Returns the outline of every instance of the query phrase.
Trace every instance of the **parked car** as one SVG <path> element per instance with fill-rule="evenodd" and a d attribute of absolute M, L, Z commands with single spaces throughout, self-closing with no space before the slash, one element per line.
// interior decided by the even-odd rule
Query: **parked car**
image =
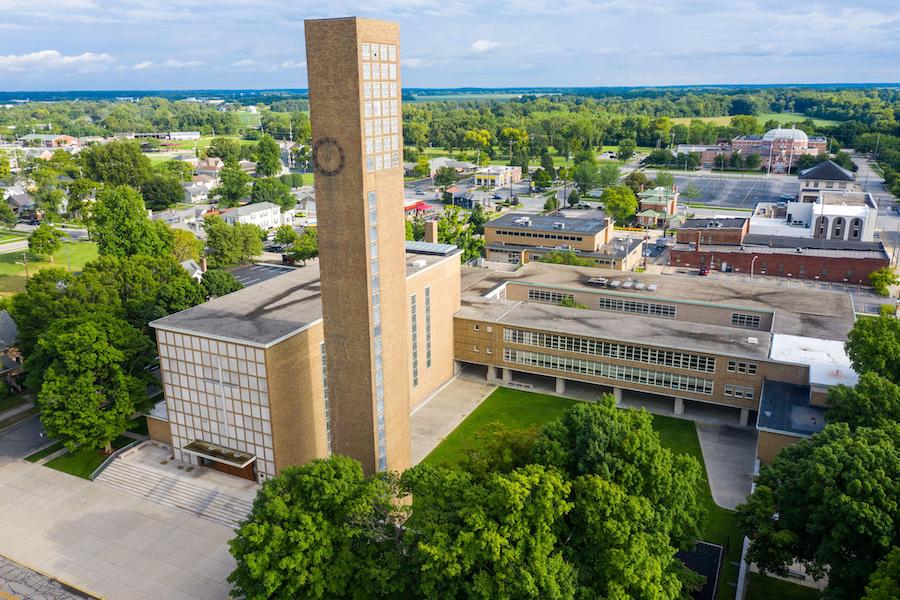
<path fill-rule="evenodd" d="M 417 194 L 415 195 L 425 195 L 425 191 L 421 189 L 417 189 L 415 193 Z"/>
<path fill-rule="evenodd" d="M 496 194 L 492 194 L 491 199 L 496 200 L 500 200 L 501 198 L 501 196 L 500 195 L 495 193 Z"/>
<path fill-rule="evenodd" d="M 280 253 L 284 252 L 284 247 L 280 245 L 270 245 L 264 249 L 268 252 L 276 253 Z"/>
<path fill-rule="evenodd" d="M 703 267 L 701 267 L 698 271 L 698 276 L 708 276 L 708 272 L 707 268 Z"/>

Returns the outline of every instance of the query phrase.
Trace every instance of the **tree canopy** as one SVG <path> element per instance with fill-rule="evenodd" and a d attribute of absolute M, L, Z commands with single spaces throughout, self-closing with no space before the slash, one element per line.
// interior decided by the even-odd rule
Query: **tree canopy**
<path fill-rule="evenodd" d="M 135 189 L 126 185 L 106 187 L 99 193 L 88 228 L 92 238 L 97 244 L 100 255 L 109 255 L 121 257 L 142 254 L 150 256 L 163 256 L 172 252 L 174 240 L 171 229 L 162 221 L 151 221 L 147 214 L 143 199 Z"/>
<path fill-rule="evenodd" d="M 28 246 L 30 251 L 34 254 L 48 256 L 52 262 L 53 255 L 61 249 L 61 238 L 64 234 L 49 224 L 43 223 L 34 229 L 28 239 Z"/>
<path fill-rule="evenodd" d="M 155 173 L 146 180 L 141 189 L 141 193 L 144 199 L 147 208 L 156 211 L 164 210 L 184 200 L 184 189 L 180 181 L 174 176 L 167 174 L 159 173 Z"/>
<path fill-rule="evenodd" d="M 283 183 L 277 178 L 264 178 L 255 180 L 252 186 L 251 197 L 251 203 L 270 202 L 279 206 L 283 212 L 293 209 L 296 205 L 297 201 L 295 196 L 291 193 L 291 188 Z"/>
<path fill-rule="evenodd" d="M 152 171 L 150 159 L 142 153 L 140 144 L 133 140 L 121 140 L 89 146 L 79 153 L 79 159 L 84 168 L 84 175 L 94 181 L 116 186 L 128 185 L 140 188 L 149 177 Z"/>
<path fill-rule="evenodd" d="M 207 299 L 222 296 L 244 288 L 244 286 L 229 272 L 219 269 L 209 269 L 203 275 L 200 284 L 204 292 Z"/>
<path fill-rule="evenodd" d="M 857 384 L 853 387 L 839 385 L 830 389 L 827 400 L 829 408 L 825 416 L 828 422 L 846 422 L 851 428 L 860 427 L 878 427 L 900 422 L 900 386 L 880 376 L 874 372 L 870 371 L 862 374 Z"/>
<path fill-rule="evenodd" d="M 900 383 L 900 320 L 890 316 L 883 315 L 876 318 L 861 318 L 857 320 L 849 334 L 845 347 L 854 369 L 858 373 L 872 371 L 895 383 Z"/>
<path fill-rule="evenodd" d="M 280 174 L 283 167 L 281 160 L 281 150 L 274 138 L 268 135 L 263 135 L 259 140 L 256 148 L 257 160 L 256 171 L 259 176 L 264 177 L 271 177 Z"/>
<path fill-rule="evenodd" d="M 616 222 L 623 223 L 630 221 L 637 211 L 639 205 L 636 197 L 633 191 L 626 185 L 616 185 L 605 189 L 604 190 L 601 197 L 606 212 L 615 219 Z"/>

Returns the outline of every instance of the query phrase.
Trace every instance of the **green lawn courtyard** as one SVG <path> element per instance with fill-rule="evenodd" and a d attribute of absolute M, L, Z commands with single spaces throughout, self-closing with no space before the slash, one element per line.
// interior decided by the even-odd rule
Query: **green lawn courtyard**
<path fill-rule="evenodd" d="M 48 258 L 32 254 L 26 250 L 28 274 L 33 275 L 36 271 L 47 268 L 55 267 L 77 271 L 83 268 L 84 264 L 97 257 L 97 249 L 95 244 L 91 242 L 64 242 L 61 250 L 54 255 L 52 261 Z M 26 281 L 25 266 L 23 262 L 23 250 L 0 255 L 0 296 L 5 296 L 24 291 Z"/>
<path fill-rule="evenodd" d="M 87 448 L 82 448 L 72 452 L 66 453 L 47 462 L 45 466 L 86 479 L 109 457 L 100 450 Z M 113 449 L 119 449 L 135 441 L 132 437 L 118 436 L 112 443 Z"/>
<path fill-rule="evenodd" d="M 513 429 L 527 429 L 540 426 L 560 417 L 566 409 L 581 401 L 505 388 L 498 388 L 430 453 L 422 462 L 435 465 L 454 465 L 470 449 L 481 444 L 479 433 L 486 430 L 492 423 L 499 422 Z M 704 467 L 700 496 L 708 514 L 702 540 L 725 546 L 717 598 L 721 600 L 733 598 L 738 574 L 742 537 L 737 527 L 736 512 L 718 507 L 713 501 Z M 654 414 L 653 424 L 660 437 L 662 444 L 674 452 L 692 455 L 703 464 L 703 459 L 694 422 Z"/>

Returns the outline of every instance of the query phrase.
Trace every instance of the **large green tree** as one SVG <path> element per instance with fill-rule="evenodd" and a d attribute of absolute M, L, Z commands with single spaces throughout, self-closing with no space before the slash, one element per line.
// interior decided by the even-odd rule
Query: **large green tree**
<path fill-rule="evenodd" d="M 238 529 L 229 545 L 238 565 L 229 577 L 235 594 L 248 600 L 262 600 L 270 598 L 340 598 L 355 599 L 409 597 L 409 574 L 403 553 L 398 550 L 402 537 L 402 511 L 393 504 L 397 486 L 388 476 L 365 477 L 358 462 L 342 456 L 335 456 L 327 460 L 316 460 L 300 467 L 288 467 L 277 477 L 265 482 L 259 491 L 250 514 Z"/>
<path fill-rule="evenodd" d="M 4 201 L 0 201 L 0 224 L 9 229 L 14 228 L 17 222 L 17 218 L 8 203 Z"/>
<path fill-rule="evenodd" d="M 852 430 L 846 422 L 827 425 L 822 432 L 782 449 L 771 464 L 762 468 L 754 491 L 738 512 L 741 525 L 751 541 L 747 557 L 765 571 L 786 575 L 789 566 L 795 561 L 801 562 L 813 576 L 829 575 L 829 597 L 841 599 L 858 599 L 875 567 L 900 540 L 900 425 L 895 423 L 880 429 L 862 427 Z"/>
<path fill-rule="evenodd" d="M 149 340 L 136 329 L 124 322 L 109 316 L 91 314 L 76 318 L 57 321 L 41 339 L 36 352 L 26 363 L 42 363 L 43 376 L 37 398 L 41 421 L 51 438 L 60 438 L 70 450 L 82 447 L 111 449 L 111 441 L 122 433 L 142 399 L 146 397 L 146 380 L 136 374 L 141 372 L 150 345 Z"/>
<path fill-rule="evenodd" d="M 212 139 L 206 151 L 207 156 L 220 158 L 223 162 L 236 164 L 241 159 L 242 153 L 241 141 L 233 138 L 217 137 Z"/>
<path fill-rule="evenodd" d="M 262 237 L 263 231 L 256 225 L 238 223 L 233 225 L 226 223 L 219 216 L 210 216 L 205 219 L 204 227 L 207 237 L 208 260 L 211 267 L 229 266 L 261 254 L 263 250 Z"/>
<path fill-rule="evenodd" d="M 893 549 L 883 561 L 878 566 L 868 582 L 863 600 L 897 600 L 900 596 L 900 546 Z"/>
<path fill-rule="evenodd" d="M 615 163 L 604 163 L 600 165 L 598 174 L 599 178 L 599 185 L 604 188 L 616 185 L 620 176 L 620 169 Z"/>
<path fill-rule="evenodd" d="M 256 171 L 259 176 L 266 177 L 271 177 L 280 174 L 283 167 L 281 160 L 281 150 L 274 138 L 268 135 L 263 135 L 260 139 L 256 147 L 257 157 Z"/>
<path fill-rule="evenodd" d="M 49 224 L 42 224 L 35 228 L 32 232 L 28 239 L 28 246 L 30 251 L 35 254 L 46 256 L 53 262 L 53 255 L 61 249 L 61 238 L 64 234 Z"/>
<path fill-rule="evenodd" d="M 174 240 L 171 229 L 160 221 L 153 221 L 149 218 L 141 195 L 134 189 L 126 185 L 106 187 L 100 192 L 92 210 L 92 217 L 88 228 L 92 239 L 97 243 L 99 254 L 122 257 L 140 254 L 151 256 L 161 256 L 172 253 Z"/>
<path fill-rule="evenodd" d="M 264 178 L 255 180 L 252 186 L 251 197 L 251 203 L 270 202 L 279 206 L 283 212 L 292 209 L 296 206 L 297 200 L 295 196 L 291 193 L 291 188 L 283 183 L 277 178 Z"/>
<path fill-rule="evenodd" d="M 826 416 L 827 422 L 843 422 L 849 424 L 851 428 L 860 427 L 878 427 L 900 422 L 900 386 L 870 371 L 862 374 L 858 383 L 853 387 L 838 385 L 829 390 L 827 401 L 829 406 Z"/>
<path fill-rule="evenodd" d="M 90 146 L 79 153 L 79 159 L 84 168 L 84 175 L 93 181 L 114 185 L 129 185 L 139 189 L 149 177 L 152 171 L 150 159 L 142 153 L 138 142 L 131 140 L 121 140 Z"/>
<path fill-rule="evenodd" d="M 219 176 L 220 180 L 219 185 L 212 190 L 211 195 L 219 198 L 219 206 L 222 208 L 228 208 L 237 206 L 243 198 L 249 195 L 251 190 L 250 185 L 252 178 L 235 164 L 228 163 L 221 171 Z"/>
<path fill-rule="evenodd" d="M 600 185 L 600 176 L 596 164 L 590 161 L 585 160 L 576 164 L 573 170 L 572 178 L 576 186 L 582 195 L 595 188 Z"/>
<path fill-rule="evenodd" d="M 854 370 L 859 373 L 872 371 L 893 382 L 900 384 L 900 320 L 890 316 L 881 316 L 876 318 L 861 318 L 857 320 L 848 335 L 848 340 L 845 344 L 846 351 L 851 360 Z"/>
<path fill-rule="evenodd" d="M 192 232 L 184 229 L 173 229 L 173 253 L 176 260 L 180 263 L 189 260 L 199 260 L 204 247 L 203 242 L 198 239 Z"/>
<path fill-rule="evenodd" d="M 638 201 L 633 191 L 627 185 L 616 185 L 605 189 L 604 190 L 601 197 L 606 212 L 615 219 L 616 222 L 623 223 L 630 221 L 637 211 L 638 207 Z"/>
<path fill-rule="evenodd" d="M 175 177 L 167 174 L 155 173 L 148 178 L 141 188 L 141 193 L 144 199 L 146 207 L 155 211 L 159 211 L 164 210 L 184 200 L 184 189 L 180 181 Z"/>
<path fill-rule="evenodd" d="M 212 269 L 205 272 L 202 277 L 200 284 L 205 293 L 206 299 L 222 296 L 244 288 L 244 286 L 229 272 L 219 269 Z"/>

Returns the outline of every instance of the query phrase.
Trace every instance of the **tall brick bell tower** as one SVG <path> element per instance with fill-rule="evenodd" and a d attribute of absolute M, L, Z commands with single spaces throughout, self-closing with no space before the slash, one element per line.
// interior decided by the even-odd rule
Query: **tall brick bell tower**
<path fill-rule="evenodd" d="M 305 21 L 305 33 L 314 166 L 324 328 L 329 388 L 333 451 L 360 460 L 366 472 L 406 469 L 410 463 L 410 447 L 406 283 L 400 80 L 398 24 L 354 17 Z"/>

